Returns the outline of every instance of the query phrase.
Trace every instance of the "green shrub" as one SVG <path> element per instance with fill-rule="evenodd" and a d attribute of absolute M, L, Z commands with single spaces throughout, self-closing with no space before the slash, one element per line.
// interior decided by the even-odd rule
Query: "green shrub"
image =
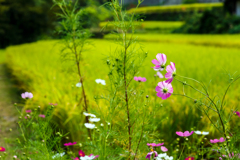
<path fill-rule="evenodd" d="M 204 34 L 202 33 L 208 34 L 227 33 L 240 33 L 236 26 L 240 23 L 240 18 L 228 15 L 225 15 L 224 11 L 220 12 L 208 10 L 201 13 L 196 13 L 186 21 L 186 23 L 181 27 L 180 28 L 173 31 L 175 33 L 191 33 Z"/>

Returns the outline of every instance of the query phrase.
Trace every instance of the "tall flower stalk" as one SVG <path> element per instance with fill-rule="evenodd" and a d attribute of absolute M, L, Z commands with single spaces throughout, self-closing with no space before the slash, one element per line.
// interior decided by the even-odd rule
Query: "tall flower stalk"
<path fill-rule="evenodd" d="M 84 81 L 84 77 L 82 71 L 82 55 L 89 43 L 88 40 L 91 34 L 88 30 L 83 28 L 83 22 L 81 21 L 82 13 L 83 15 L 83 10 L 78 8 L 78 1 L 72 2 L 73 1 L 59 0 L 60 1 L 54 0 L 54 5 L 58 6 L 60 9 L 62 13 L 57 13 L 57 16 L 59 16 L 60 20 L 61 29 L 58 30 L 58 33 L 62 36 L 64 48 L 62 50 L 64 60 L 70 60 L 74 63 L 77 70 L 78 80 L 81 87 L 82 96 L 79 101 L 78 105 L 82 105 L 82 110 L 86 112 L 88 112 L 88 103 L 85 88 Z M 87 117 L 86 117 L 85 121 L 88 123 L 89 121 Z M 88 130 L 89 134 L 90 137 L 90 130 Z M 82 100 L 83 98 L 83 102 L 82 104 Z"/>

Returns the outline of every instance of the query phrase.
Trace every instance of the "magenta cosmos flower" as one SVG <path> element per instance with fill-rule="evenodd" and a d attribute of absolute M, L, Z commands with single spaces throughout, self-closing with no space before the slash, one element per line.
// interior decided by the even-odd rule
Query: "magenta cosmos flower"
<path fill-rule="evenodd" d="M 147 143 L 148 146 L 153 147 L 158 147 L 164 145 L 164 143 L 158 143 L 160 144 L 152 143 Z"/>
<path fill-rule="evenodd" d="M 149 159 L 150 160 L 152 155 L 154 154 L 154 158 L 156 158 L 158 155 L 158 153 L 152 149 L 151 148 L 151 152 L 148 153 L 146 157 L 146 159 Z"/>
<path fill-rule="evenodd" d="M 0 147 L 0 152 L 4 152 L 6 149 L 4 147 Z"/>
<path fill-rule="evenodd" d="M 74 145 L 78 142 L 68 142 L 70 143 L 65 143 L 64 146 L 69 146 Z"/>
<path fill-rule="evenodd" d="M 169 64 L 166 68 L 167 73 L 165 74 L 165 78 L 167 78 L 166 83 L 171 83 L 172 82 L 174 77 L 176 76 L 176 72 L 175 63 L 171 62 L 170 61 L 170 66 Z"/>
<path fill-rule="evenodd" d="M 210 139 L 210 143 L 214 143 L 223 142 L 226 140 L 222 137 L 218 140 L 219 139 L 213 139 L 215 140 Z"/>
<path fill-rule="evenodd" d="M 157 87 L 156 88 L 157 96 L 162 98 L 163 100 L 168 98 L 169 97 L 170 97 L 173 92 L 173 89 L 171 84 L 170 83 L 166 83 L 164 80 L 163 82 L 159 82 Z"/>
<path fill-rule="evenodd" d="M 236 115 L 240 117 L 240 112 L 236 111 L 236 113 L 235 111 Z"/>
<path fill-rule="evenodd" d="M 134 80 L 140 82 L 146 82 L 146 78 L 144 77 L 134 77 Z"/>
<path fill-rule="evenodd" d="M 164 70 L 167 59 L 166 55 L 164 54 L 160 54 L 162 53 L 156 55 L 156 59 L 153 59 L 152 62 L 155 66 L 151 68 L 154 68 L 154 70 L 159 71 L 157 70 L 163 71 Z"/>
<path fill-rule="evenodd" d="M 186 137 L 191 136 L 194 132 L 195 131 L 188 132 L 190 131 L 181 132 L 179 131 L 175 133 L 177 134 L 177 135 L 182 137 Z"/>
<path fill-rule="evenodd" d="M 26 93 L 22 93 L 21 96 L 23 99 L 29 98 L 29 99 L 33 98 L 33 94 L 29 92 L 24 92 Z"/>
<path fill-rule="evenodd" d="M 185 160 L 194 160 L 196 158 L 192 157 L 188 156 L 190 157 L 185 158 Z"/>

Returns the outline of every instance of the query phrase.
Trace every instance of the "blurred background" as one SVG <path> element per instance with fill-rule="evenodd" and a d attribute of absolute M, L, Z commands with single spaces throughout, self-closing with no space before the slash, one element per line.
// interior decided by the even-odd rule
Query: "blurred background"
<path fill-rule="evenodd" d="M 240 32 L 240 0 L 145 0 L 136 12 L 141 15 L 145 21 L 138 30 L 139 33 L 153 32 L 162 33 L 211 34 L 225 34 L 227 33 L 232 34 Z M 59 11 L 57 7 L 52 7 L 52 1 L 46 0 L 0 0 L 0 48 L 4 48 L 10 45 L 32 42 L 43 39 L 53 39 L 60 38 L 54 33 L 54 29 L 56 29 L 58 20 L 55 15 Z M 107 0 L 79 0 L 79 5 L 83 8 L 85 8 L 85 17 L 82 18 L 86 20 L 84 27 L 90 28 L 95 37 L 102 38 L 101 28 L 107 24 L 105 22 L 113 20 L 111 12 L 103 6 L 99 7 L 101 5 L 107 2 Z M 130 13 L 134 11 L 132 8 L 136 7 L 138 0 L 124 0 L 123 3 L 124 8 Z"/>

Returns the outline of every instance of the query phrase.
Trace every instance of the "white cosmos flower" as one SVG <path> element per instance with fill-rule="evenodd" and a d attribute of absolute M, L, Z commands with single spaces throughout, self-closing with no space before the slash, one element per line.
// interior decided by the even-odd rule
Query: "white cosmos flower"
<path fill-rule="evenodd" d="M 92 160 L 96 157 L 93 155 L 90 156 L 90 157 L 86 155 L 87 156 L 81 157 L 79 158 L 82 160 Z"/>
<path fill-rule="evenodd" d="M 99 125 L 104 126 L 104 124 L 102 123 Z"/>
<path fill-rule="evenodd" d="M 86 116 L 88 116 L 96 118 L 96 115 L 89 113 L 84 112 L 82 113 Z"/>
<path fill-rule="evenodd" d="M 172 156 L 168 156 L 165 152 L 164 154 L 159 154 L 157 158 L 156 156 L 156 160 L 173 160 L 173 157 Z"/>
<path fill-rule="evenodd" d="M 64 156 L 65 154 L 65 152 L 61 153 L 58 153 L 52 156 L 53 159 Z"/>
<path fill-rule="evenodd" d="M 82 85 L 80 82 L 76 84 L 76 87 L 81 87 Z"/>
<path fill-rule="evenodd" d="M 198 131 L 194 131 L 196 134 L 201 135 L 208 135 L 209 133 L 210 132 Z"/>
<path fill-rule="evenodd" d="M 99 83 L 103 85 L 107 85 L 106 84 L 105 80 L 100 79 L 96 79 L 95 82 L 99 84 Z"/>
<path fill-rule="evenodd" d="M 87 123 L 84 124 L 86 128 L 93 129 L 95 128 L 95 124 Z"/>
<path fill-rule="evenodd" d="M 100 120 L 100 118 L 89 118 L 89 121 L 92 122 L 99 122 Z"/>

